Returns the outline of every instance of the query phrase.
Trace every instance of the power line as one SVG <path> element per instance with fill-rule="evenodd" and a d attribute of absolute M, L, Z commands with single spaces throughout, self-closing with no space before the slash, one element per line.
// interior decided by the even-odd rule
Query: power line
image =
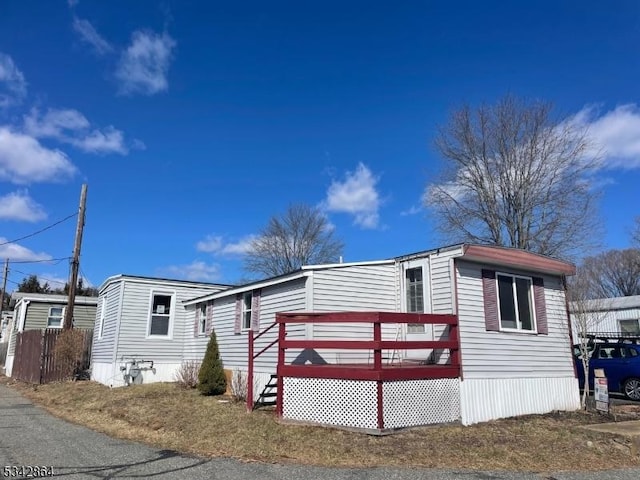
<path fill-rule="evenodd" d="M 52 224 L 37 231 L 19 238 L 1 243 L 0 242 L 0 247 L 8 244 L 15 243 L 28 238 L 32 237 L 52 228 L 78 215 L 78 213 L 74 213 Z"/>
<path fill-rule="evenodd" d="M 61 257 L 59 258 L 54 258 L 46 260 L 34 260 L 14 261 L 10 260 L 9 264 L 20 264 L 41 263 L 52 263 L 53 265 L 57 265 L 62 261 L 70 259 L 72 257 Z"/>
<path fill-rule="evenodd" d="M 47 282 L 55 283 L 64 285 L 68 282 L 65 282 L 48 278 L 35 275 L 38 279 L 39 280 L 43 280 Z M 30 276 L 35 274 L 33 274 L 24 272 L 14 269 L 10 271 L 20 274 Z"/>

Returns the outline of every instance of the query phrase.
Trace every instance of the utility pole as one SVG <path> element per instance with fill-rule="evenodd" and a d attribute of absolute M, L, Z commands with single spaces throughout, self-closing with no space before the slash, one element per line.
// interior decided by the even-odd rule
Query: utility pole
<path fill-rule="evenodd" d="M 85 218 L 86 199 L 87 191 L 87 185 L 83 183 L 81 191 L 79 211 L 74 245 L 73 256 L 71 263 L 71 269 L 69 282 L 68 303 L 64 319 L 63 329 L 72 329 L 72 323 L 75 300 L 76 288 L 78 278 L 79 262 Z"/>
<path fill-rule="evenodd" d="M 5 292 L 8 273 L 8 267 L 9 261 L 8 257 L 5 261 L 3 279 L 2 291 L 0 293 L 0 318 L 1 316 L 1 311 L 2 313 L 5 297 Z M 0 320 L 1 322 L 1 317 Z"/>

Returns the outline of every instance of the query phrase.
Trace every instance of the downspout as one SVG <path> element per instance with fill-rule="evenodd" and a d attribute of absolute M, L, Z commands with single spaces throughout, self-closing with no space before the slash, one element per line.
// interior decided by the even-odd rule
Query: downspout
<path fill-rule="evenodd" d="M 461 330 L 459 310 L 458 291 L 457 273 L 458 269 L 457 263 L 455 258 L 452 259 L 453 269 L 453 286 L 455 302 L 455 311 L 452 312 L 457 316 L 458 322 L 457 331 L 458 329 L 458 356 L 460 367 L 460 382 L 462 382 L 464 378 L 463 375 L 463 362 L 462 349 Z"/>
<path fill-rule="evenodd" d="M 113 388 L 113 383 L 116 376 L 116 368 L 118 347 L 120 330 L 121 318 L 123 307 L 124 293 L 126 280 L 122 279 L 121 284 L 119 298 L 119 303 L 117 312 L 115 334 L 113 351 L 112 372 L 111 381 L 111 385 Z"/>
<path fill-rule="evenodd" d="M 574 378 L 578 378 L 577 374 L 577 370 L 576 363 L 573 357 L 573 348 L 574 342 L 573 338 L 572 325 L 570 311 L 569 302 L 567 294 L 568 289 L 567 286 L 566 275 L 561 275 L 561 280 L 565 302 L 566 313 L 567 315 L 568 333 L 570 342 L 569 349 L 571 357 L 571 362 L 573 366 Z"/>
<path fill-rule="evenodd" d="M 30 300 L 24 300 L 23 303 L 24 307 L 21 309 L 19 322 L 18 325 L 17 331 L 20 332 L 24 331 L 25 327 L 26 317 L 27 310 L 30 303 Z"/>

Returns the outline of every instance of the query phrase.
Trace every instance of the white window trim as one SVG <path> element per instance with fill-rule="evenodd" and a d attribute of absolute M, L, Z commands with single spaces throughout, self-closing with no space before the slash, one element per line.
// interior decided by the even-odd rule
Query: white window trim
<path fill-rule="evenodd" d="M 205 301 L 205 303 L 198 305 L 197 308 L 199 309 L 200 313 L 198 328 L 198 335 L 206 335 L 207 323 L 207 304 Z M 204 307 L 204 313 L 202 310 L 203 305 Z"/>
<path fill-rule="evenodd" d="M 173 340 L 173 330 L 176 307 L 176 291 L 151 290 L 149 300 L 147 311 L 146 339 L 159 340 Z M 167 335 L 150 335 L 153 303 L 153 299 L 155 295 L 171 296 L 171 304 L 169 318 Z"/>
<path fill-rule="evenodd" d="M 63 328 L 64 324 L 65 315 L 66 311 L 66 307 L 54 306 L 50 306 L 48 312 L 46 328 L 61 329 Z M 52 318 L 57 318 L 57 316 L 55 316 L 55 317 L 51 315 L 51 310 L 54 308 L 62 308 L 60 326 L 50 326 L 49 323 L 49 319 Z"/>
<path fill-rule="evenodd" d="M 401 299 L 400 297 L 402 311 L 408 313 L 407 296 L 408 284 L 406 276 L 408 270 L 416 268 L 422 268 L 423 309 L 423 313 L 428 313 L 432 311 L 431 302 L 431 281 L 429 259 L 419 259 L 403 262 L 401 270 Z M 405 334 L 414 335 L 425 335 L 429 333 L 428 325 L 425 324 L 423 332 L 409 332 L 409 324 L 404 323 L 402 327 Z M 433 325 L 431 325 L 431 330 L 430 334 L 433 335 Z"/>
<path fill-rule="evenodd" d="M 495 280 L 496 284 L 497 307 L 499 326 L 501 332 L 506 332 L 524 334 L 537 335 L 537 323 L 534 291 L 533 278 L 529 276 L 515 274 L 504 272 L 496 272 L 496 276 Z M 530 281 L 529 298 L 531 309 L 533 328 L 532 330 L 527 330 L 520 328 L 502 328 L 502 319 L 500 305 L 500 293 L 498 279 L 499 275 L 514 278 L 521 278 Z M 512 292 L 515 303 L 517 301 L 517 293 L 515 281 L 512 281 Z M 516 303 L 515 307 L 516 321 L 516 325 L 520 325 L 518 306 Z"/>
<path fill-rule="evenodd" d="M 251 325 L 253 318 L 253 291 L 251 291 L 242 293 L 241 306 L 242 306 L 241 311 L 241 332 L 246 332 L 251 330 Z M 245 327 L 245 313 L 250 312 L 249 325 Z M 246 307 L 245 299 L 248 295 L 251 299 L 250 302 L 250 307 L 248 310 Z"/>
<path fill-rule="evenodd" d="M 102 340 L 104 332 L 105 314 L 107 300 L 107 297 L 103 297 L 101 301 L 100 308 L 100 319 L 99 330 L 99 334 L 98 338 Z"/>

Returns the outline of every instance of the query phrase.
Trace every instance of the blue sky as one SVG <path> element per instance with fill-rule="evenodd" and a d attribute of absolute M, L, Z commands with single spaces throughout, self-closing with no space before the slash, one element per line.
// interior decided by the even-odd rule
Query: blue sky
<path fill-rule="evenodd" d="M 0 2 L 0 238 L 0 243 L 35 232 L 77 211 L 81 183 L 88 183 L 87 219 L 81 261 L 82 274 L 96 286 L 110 275 L 123 273 L 232 283 L 242 278 L 242 251 L 271 215 L 282 213 L 292 201 L 321 205 L 345 245 L 345 261 L 381 259 L 443 245 L 420 201 L 427 184 L 434 179 L 441 162 L 432 145 L 436 128 L 461 103 L 494 102 L 506 93 L 553 102 L 562 117 L 579 116 L 605 153 L 598 179 L 605 189 L 601 204 L 606 230 L 602 248 L 626 248 L 633 217 L 640 215 L 640 5 L 636 2 L 487 2 L 347 2 L 51 1 L 7 1 Z M 17 261 L 48 260 L 71 255 L 76 219 L 72 219 L 22 242 L 0 245 L 0 257 Z M 11 264 L 8 290 L 30 272 L 55 282 L 68 277 L 68 261 Z"/>

